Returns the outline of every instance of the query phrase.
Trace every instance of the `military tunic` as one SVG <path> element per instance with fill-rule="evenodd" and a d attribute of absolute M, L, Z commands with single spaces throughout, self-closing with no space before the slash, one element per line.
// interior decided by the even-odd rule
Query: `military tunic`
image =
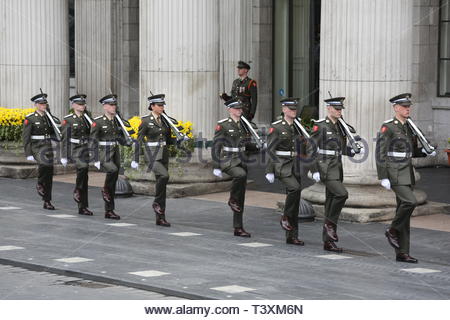
<path fill-rule="evenodd" d="M 138 133 L 138 144 L 135 150 L 135 161 L 139 162 L 140 147 L 143 147 L 145 158 L 148 164 L 148 169 L 154 172 L 156 180 L 155 189 L 155 197 L 154 202 L 158 204 L 164 212 L 166 205 L 166 188 L 169 178 L 168 168 L 169 160 L 169 156 L 168 145 L 172 145 L 175 144 L 176 139 L 172 137 L 171 128 L 162 117 L 158 120 L 157 116 L 152 113 L 141 118 L 141 122 Z"/>
<path fill-rule="evenodd" d="M 239 121 L 235 122 L 231 117 L 218 121 L 215 130 L 215 134 L 213 140 L 212 153 L 212 157 L 214 165 L 214 169 L 220 169 L 225 173 L 229 175 L 233 178 L 230 194 L 230 201 L 234 201 L 241 208 L 241 212 L 233 211 L 233 228 L 243 228 L 243 216 L 247 178 L 247 171 L 245 145 L 251 138 Z"/>
<path fill-rule="evenodd" d="M 407 123 L 403 124 L 395 118 L 385 121 L 378 135 L 376 151 L 378 179 L 389 179 L 392 188 L 396 195 L 397 207 L 395 216 L 392 222 L 391 227 L 397 231 L 400 247 L 396 253 L 402 253 L 409 254 L 410 232 L 410 218 L 417 204 L 417 201 L 413 193 L 413 189 L 415 182 L 414 171 L 412 161 L 412 157 L 425 157 L 425 155 L 418 146 L 417 140 Z"/>
<path fill-rule="evenodd" d="M 267 144 L 268 146 L 268 164 L 266 168 L 266 173 L 273 173 L 283 184 L 286 188 L 287 195 L 285 202 L 284 213 L 287 217 L 290 225 L 294 230 L 286 231 L 286 239 L 298 238 L 298 217 L 301 192 L 300 165 L 297 143 L 300 143 L 299 135 L 293 124 L 291 126 L 286 120 L 282 119 L 272 123 L 269 132 Z"/>
<path fill-rule="evenodd" d="M 109 120 L 107 116 L 103 115 L 94 119 L 91 130 L 91 137 L 92 149 L 96 151 L 95 157 L 95 161 L 100 161 L 101 167 L 106 173 L 106 177 L 104 186 L 104 190 L 107 191 L 111 198 L 109 202 L 105 200 L 105 211 L 112 211 L 115 207 L 114 199 L 116 184 L 118 178 L 120 166 L 120 153 L 119 144 L 125 145 L 126 144 L 124 135 L 116 119 Z"/>
<path fill-rule="evenodd" d="M 338 123 L 334 123 L 327 117 L 324 119 L 315 121 L 311 135 L 316 153 L 311 168 L 311 172 L 319 172 L 321 181 L 325 184 L 326 188 L 325 214 L 325 219 L 333 223 L 335 229 L 336 228 L 341 211 L 348 197 L 348 193 L 342 182 L 343 180 L 342 155 L 353 156 L 351 152 L 351 148 L 347 146 L 347 140 L 339 127 Z M 323 235 L 323 242 L 332 241 L 324 230 Z"/>
<path fill-rule="evenodd" d="M 243 113 L 244 117 L 250 121 L 254 118 L 256 112 L 257 102 L 257 86 L 256 81 L 248 77 L 241 80 L 240 78 L 234 80 L 232 84 L 231 95 L 232 98 L 237 98 L 241 100 L 243 104 Z"/>
<path fill-rule="evenodd" d="M 89 151 L 90 125 L 82 114 L 80 117 L 75 114 L 69 114 L 64 117 L 61 129 L 62 138 L 61 145 L 61 157 L 75 163 L 76 169 L 76 177 L 75 190 L 78 190 L 80 197 L 80 201 L 78 204 L 79 209 L 88 207 L 88 175 L 90 156 Z"/>
<path fill-rule="evenodd" d="M 54 168 L 53 170 L 54 152 L 51 141 L 54 139 L 54 130 L 48 118 L 45 114 L 40 114 L 36 111 L 27 115 L 24 121 L 23 132 L 22 136 L 24 145 L 25 155 L 34 157 L 38 164 L 38 184 L 42 186 L 44 191 L 43 200 L 46 201 L 50 201 L 52 194 L 52 187 Z M 60 123 L 59 119 L 53 116 L 56 123 Z"/>

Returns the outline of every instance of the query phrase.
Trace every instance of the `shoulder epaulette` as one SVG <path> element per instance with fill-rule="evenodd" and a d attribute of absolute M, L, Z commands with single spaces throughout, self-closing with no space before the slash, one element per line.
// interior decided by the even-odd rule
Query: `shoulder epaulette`
<path fill-rule="evenodd" d="M 72 117 L 73 115 L 74 114 L 69 114 L 65 116 L 63 117 L 65 118 Z"/>
<path fill-rule="evenodd" d="M 384 123 L 389 123 L 393 121 L 393 119 L 389 119 L 383 122 Z"/>
<path fill-rule="evenodd" d="M 273 121 L 272 125 L 280 123 L 282 120 L 278 120 L 274 122 Z"/>
<path fill-rule="evenodd" d="M 95 117 L 94 120 L 95 120 L 99 119 L 103 117 L 103 115 L 101 116 Z"/>
<path fill-rule="evenodd" d="M 312 121 L 315 123 L 317 123 L 325 121 L 325 118 L 321 119 L 315 120 Z"/>
<path fill-rule="evenodd" d="M 226 119 L 219 120 L 218 123 L 222 123 L 228 120 L 228 118 L 224 118 Z"/>

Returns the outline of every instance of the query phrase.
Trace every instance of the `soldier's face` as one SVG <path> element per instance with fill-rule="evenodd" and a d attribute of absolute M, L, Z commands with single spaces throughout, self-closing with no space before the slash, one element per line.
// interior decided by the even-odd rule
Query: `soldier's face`
<path fill-rule="evenodd" d="M 408 118 L 410 115 L 410 106 L 404 106 L 396 104 L 394 107 L 395 112 L 399 115 L 404 118 Z"/>
<path fill-rule="evenodd" d="M 104 104 L 103 107 L 104 107 L 104 111 L 109 114 L 114 115 L 116 112 L 116 107 L 118 106 L 109 104 Z"/>
<path fill-rule="evenodd" d="M 163 104 L 153 104 L 152 106 L 152 110 L 155 114 L 160 115 L 164 112 L 164 109 L 165 105 Z"/>
<path fill-rule="evenodd" d="M 248 70 L 244 68 L 237 68 L 237 73 L 239 77 L 242 77 L 247 75 L 248 74 Z"/>
<path fill-rule="evenodd" d="M 243 112 L 242 108 L 229 108 L 229 113 L 234 116 L 236 117 L 240 117 L 241 116 Z"/>
<path fill-rule="evenodd" d="M 37 103 L 35 105 L 37 110 L 41 112 L 44 112 L 47 108 L 47 104 Z"/>
<path fill-rule="evenodd" d="M 82 105 L 74 103 L 73 102 L 72 106 L 74 110 L 78 112 L 82 112 L 84 111 L 86 107 L 85 105 Z"/>
<path fill-rule="evenodd" d="M 338 117 L 339 119 L 342 115 L 342 109 L 335 109 L 334 107 L 330 106 L 327 107 L 329 116 L 330 116 L 337 119 Z"/>
<path fill-rule="evenodd" d="M 296 110 L 293 110 L 287 107 L 283 107 L 282 112 L 283 110 L 284 115 L 292 119 L 296 117 Z"/>

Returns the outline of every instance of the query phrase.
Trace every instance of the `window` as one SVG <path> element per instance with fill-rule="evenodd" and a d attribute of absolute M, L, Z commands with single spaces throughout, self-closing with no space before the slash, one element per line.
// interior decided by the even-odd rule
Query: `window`
<path fill-rule="evenodd" d="M 440 0 L 440 13 L 439 36 L 439 48 L 438 61 L 439 65 L 438 74 L 438 96 L 445 97 L 450 97 L 450 0 Z"/>

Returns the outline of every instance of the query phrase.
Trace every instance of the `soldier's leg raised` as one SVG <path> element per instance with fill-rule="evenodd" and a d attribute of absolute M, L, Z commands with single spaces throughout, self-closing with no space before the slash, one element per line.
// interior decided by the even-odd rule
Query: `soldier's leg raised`
<path fill-rule="evenodd" d="M 337 224 L 342 208 L 343 208 L 348 197 L 348 193 L 341 181 L 337 180 L 325 181 L 327 193 L 327 210 L 324 222 L 323 233 L 324 249 L 328 251 L 338 252 L 342 252 L 342 248 L 338 248 L 335 244 L 335 241 L 338 241 L 337 230 Z"/>
<path fill-rule="evenodd" d="M 242 167 L 238 166 L 225 170 L 224 172 L 229 175 L 233 178 L 231 187 L 229 204 L 232 209 L 233 213 L 233 226 L 235 229 L 235 235 L 238 236 L 248 237 L 251 235 L 243 229 L 243 215 L 245 199 L 245 195 L 247 180 L 247 170 Z"/>
<path fill-rule="evenodd" d="M 294 243 L 298 238 L 298 217 L 300 200 L 301 192 L 301 187 L 299 179 L 298 179 L 294 175 L 284 178 L 280 178 L 280 180 L 286 188 L 287 194 L 285 202 L 284 213 L 287 217 L 292 230 L 286 232 L 286 239 L 287 243 L 296 244 L 302 245 L 302 243 Z"/>
<path fill-rule="evenodd" d="M 410 218 L 414 210 L 417 205 L 417 201 L 413 193 L 411 186 L 391 186 L 396 195 L 398 203 L 396 214 L 391 224 L 391 228 L 395 229 L 397 232 L 399 247 L 396 251 L 397 254 L 409 254 L 410 230 Z"/>

